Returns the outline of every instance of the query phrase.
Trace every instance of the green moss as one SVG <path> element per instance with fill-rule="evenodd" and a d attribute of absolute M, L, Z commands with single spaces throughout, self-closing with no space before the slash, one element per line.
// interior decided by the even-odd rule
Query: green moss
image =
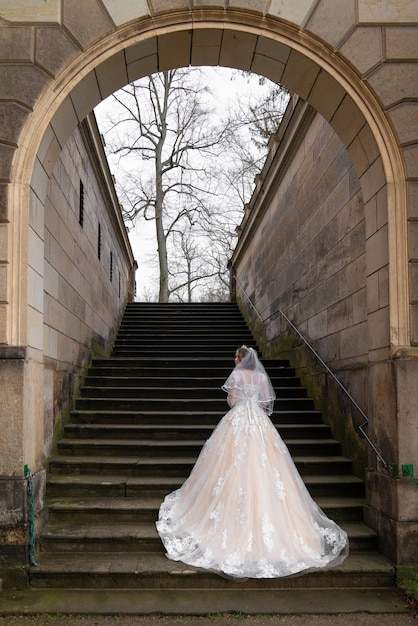
<path fill-rule="evenodd" d="M 397 583 L 398 589 L 417 605 L 418 603 L 418 565 L 412 565 L 408 566 L 399 566 L 397 569 Z"/>

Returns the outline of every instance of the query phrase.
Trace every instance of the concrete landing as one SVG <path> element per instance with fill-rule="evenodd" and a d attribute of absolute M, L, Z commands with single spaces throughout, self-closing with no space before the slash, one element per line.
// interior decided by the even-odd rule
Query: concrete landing
<path fill-rule="evenodd" d="M 255 595 L 243 590 L 132 590 L 105 590 L 56 590 L 13 592 L 0 592 L 0 615 L 70 614 L 87 615 L 149 615 L 153 614 L 202 616 L 209 614 L 232 613 L 237 612 L 250 615 L 262 614 L 266 615 L 337 614 L 369 613 L 373 614 L 408 613 L 408 608 L 396 591 L 386 589 L 378 590 L 333 589 L 332 591 L 319 589 L 306 590 L 302 589 L 258 591 Z"/>

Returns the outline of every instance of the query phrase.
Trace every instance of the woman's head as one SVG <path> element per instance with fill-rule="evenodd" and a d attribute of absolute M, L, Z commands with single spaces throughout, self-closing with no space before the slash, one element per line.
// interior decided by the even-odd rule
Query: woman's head
<path fill-rule="evenodd" d="M 243 359 L 248 353 L 248 349 L 246 346 L 242 346 L 236 350 L 235 355 L 235 362 L 236 364 L 240 363 Z"/>

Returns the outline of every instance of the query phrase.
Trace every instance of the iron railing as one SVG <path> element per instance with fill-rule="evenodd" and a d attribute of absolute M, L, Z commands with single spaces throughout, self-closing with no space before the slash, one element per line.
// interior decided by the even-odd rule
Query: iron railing
<path fill-rule="evenodd" d="M 240 281 L 234 276 L 235 281 L 261 323 L 265 323 L 275 316 L 279 314 L 292 329 L 320 363 L 337 384 L 365 421 L 361 425 L 357 427 L 362 435 L 381 462 L 385 468 L 388 468 L 388 464 L 364 430 L 368 425 L 369 421 L 368 417 L 347 389 L 338 378 L 317 352 L 288 317 L 281 308 L 278 308 L 266 318 L 262 318 Z"/>

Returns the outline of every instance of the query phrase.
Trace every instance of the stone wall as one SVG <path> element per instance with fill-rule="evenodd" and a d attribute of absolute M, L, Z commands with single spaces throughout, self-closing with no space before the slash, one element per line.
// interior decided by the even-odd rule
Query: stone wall
<path fill-rule="evenodd" d="M 321 357 L 346 383 L 362 408 L 367 411 L 366 395 L 368 351 L 368 330 L 365 257 L 366 241 L 364 206 L 359 180 L 347 151 L 329 124 L 299 99 L 290 104 L 278 137 L 273 138 L 269 161 L 260 179 L 259 186 L 247 209 L 233 263 L 237 279 L 266 323 L 260 323 L 246 303 L 242 290 L 238 288 L 237 295 L 247 317 L 251 320 L 265 356 L 289 357 L 337 436 L 342 440 L 345 453 L 354 459 L 355 472 L 363 478 L 366 460 L 364 446 L 355 431 L 354 424 L 364 421 L 338 392 L 338 387 L 290 327 L 277 312 L 279 307 L 315 349 Z M 291 144 L 291 152 L 285 150 Z"/>
<path fill-rule="evenodd" d="M 0 460 L 0 579 L 2 570 L 7 570 L 7 585 L 19 587 L 25 585 L 28 538 L 25 465 L 33 472 L 37 530 L 42 525 L 45 515 L 45 461 L 52 453 L 55 441 L 68 418 L 80 383 L 92 356 L 108 355 L 125 303 L 133 298 L 135 264 L 94 116 L 90 115 L 74 132 L 65 145 L 51 174 L 44 207 L 34 196 L 31 204 L 29 245 L 33 251 L 28 278 L 28 290 L 31 303 L 28 346 L 19 348 L 0 347 L 0 396 L 4 421 L 2 425 L 3 441 L 8 451 Z M 33 418 L 37 411 L 43 416 L 43 423 Z M 28 385 L 34 391 L 30 395 L 24 392 Z"/>

